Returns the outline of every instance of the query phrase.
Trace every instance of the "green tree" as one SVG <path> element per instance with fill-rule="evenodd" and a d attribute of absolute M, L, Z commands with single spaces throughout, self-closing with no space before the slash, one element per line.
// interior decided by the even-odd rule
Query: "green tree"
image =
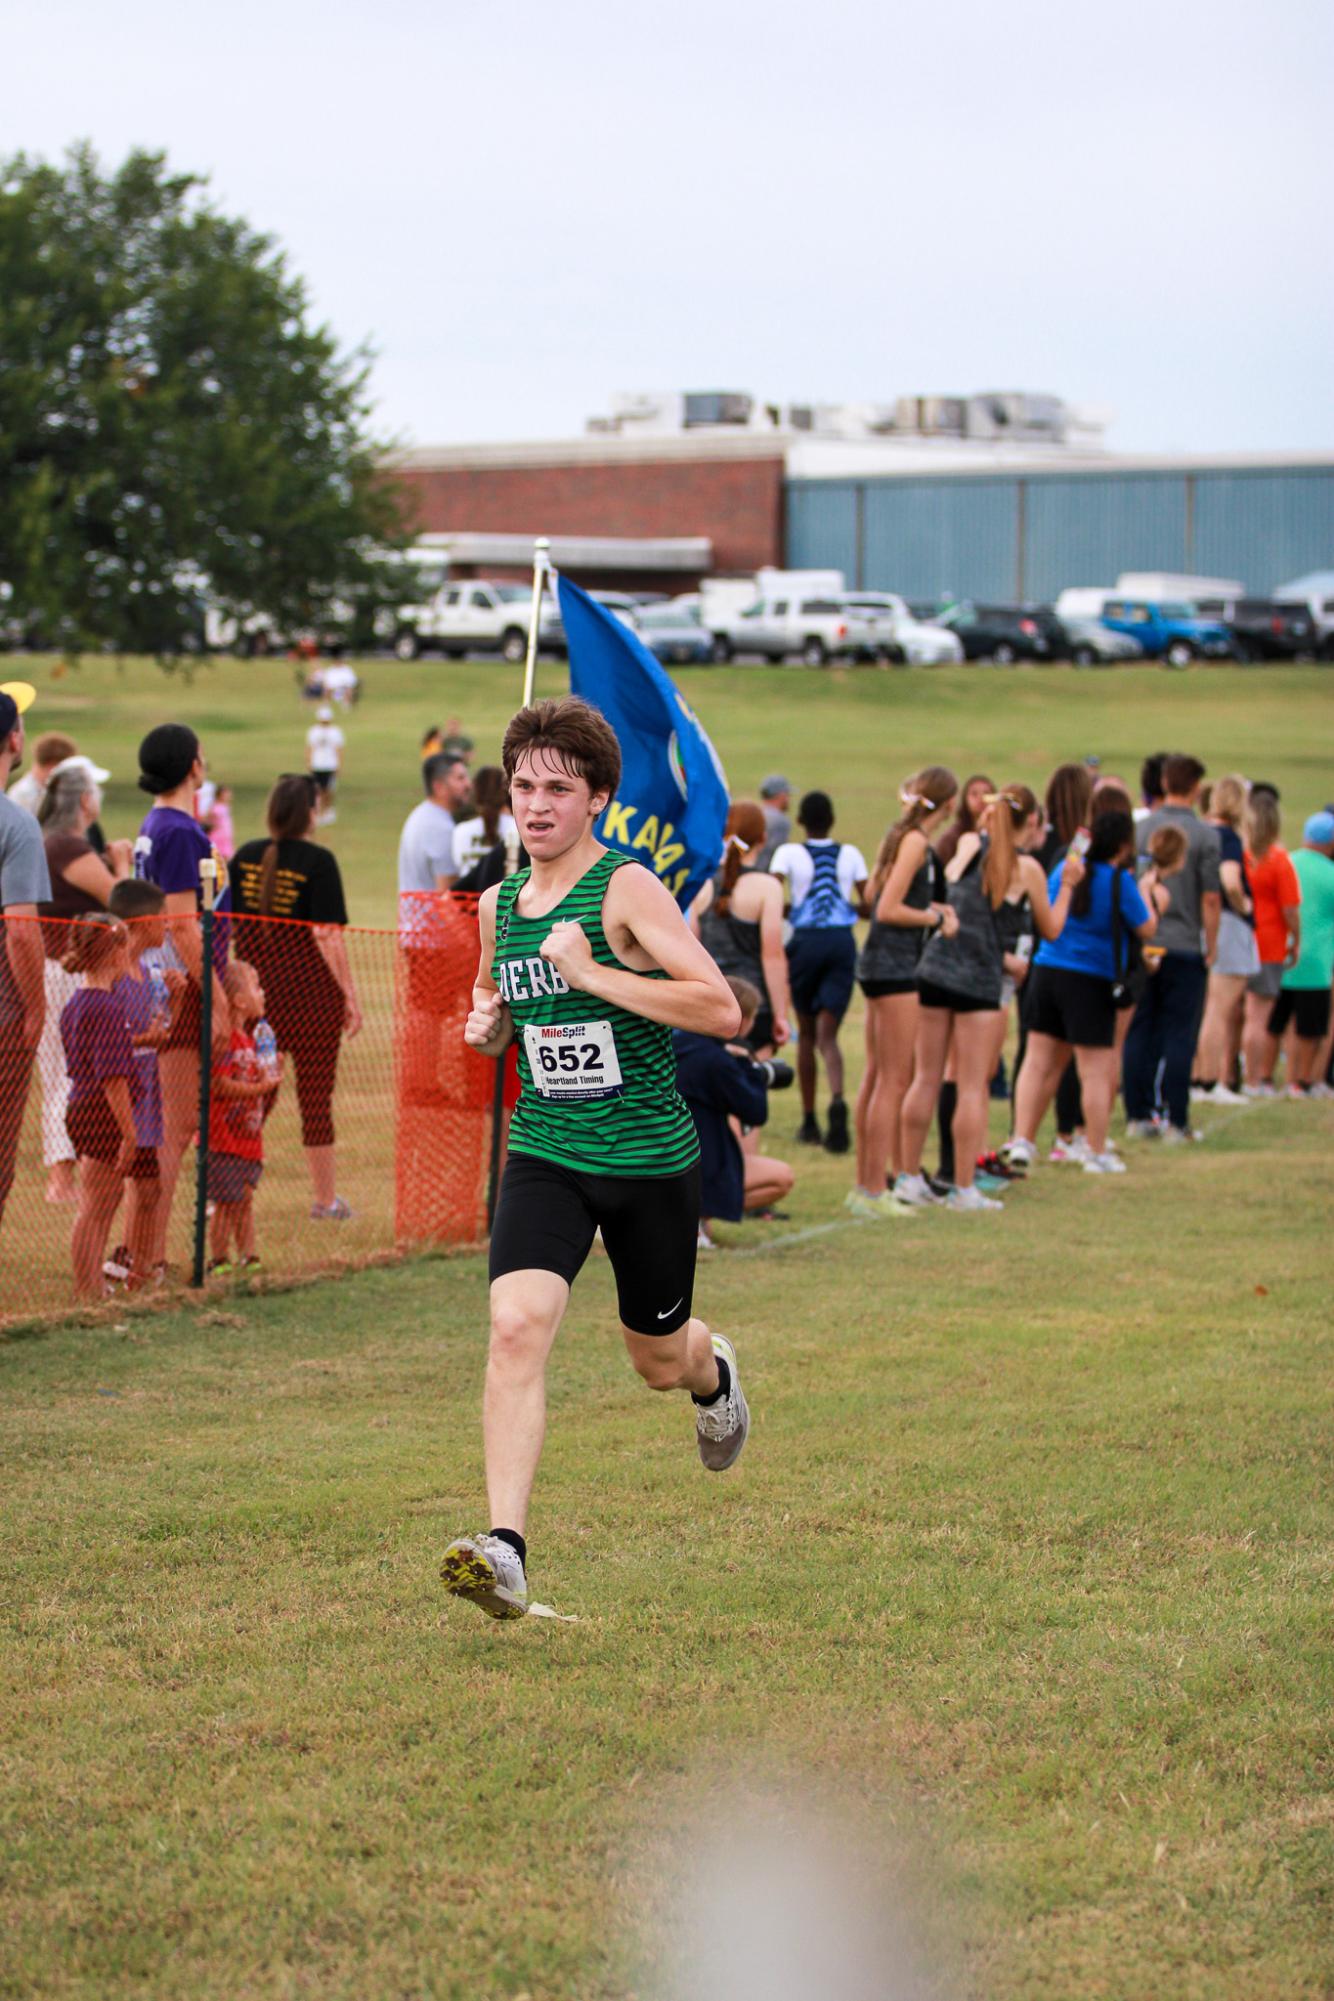
<path fill-rule="evenodd" d="M 312 325 L 305 289 L 272 241 L 210 206 L 198 176 L 169 173 L 163 155 L 137 151 L 109 176 L 86 145 L 70 152 L 61 168 L 19 156 L 0 164 L 0 582 L 10 587 L 8 612 L 73 650 L 96 645 L 167 655 L 198 642 L 201 586 L 227 612 L 264 611 L 284 630 L 327 623 L 335 608 L 377 588 L 376 549 L 404 540 L 395 491 L 378 470 L 383 448 L 369 434 L 368 354 L 340 354 L 328 329 Z"/>

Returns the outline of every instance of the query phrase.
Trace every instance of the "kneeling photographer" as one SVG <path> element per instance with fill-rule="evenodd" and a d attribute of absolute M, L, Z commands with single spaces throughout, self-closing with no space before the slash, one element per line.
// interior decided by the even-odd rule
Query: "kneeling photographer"
<path fill-rule="evenodd" d="M 793 1169 L 784 1161 L 743 1150 L 738 1129 L 761 1127 L 768 1119 L 768 1091 L 790 1087 L 795 1077 L 792 1066 L 776 1058 L 758 1062 L 743 1044 L 763 999 L 756 987 L 744 979 L 729 977 L 727 982 L 743 1013 L 737 1042 L 729 1042 L 684 1031 L 674 1032 L 678 1088 L 692 1115 L 700 1143 L 701 1199 L 700 1248 L 714 1247 L 707 1225 L 713 1219 L 737 1223 L 745 1213 L 761 1212 L 789 1193 L 794 1183 Z"/>

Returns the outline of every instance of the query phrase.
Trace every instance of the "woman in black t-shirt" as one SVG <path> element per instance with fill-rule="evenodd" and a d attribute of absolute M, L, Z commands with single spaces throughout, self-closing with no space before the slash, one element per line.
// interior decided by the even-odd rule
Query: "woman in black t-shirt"
<path fill-rule="evenodd" d="M 307 774 L 290 774 L 277 780 L 267 805 L 269 839 L 245 843 L 232 860 L 235 955 L 254 964 L 265 992 L 267 1015 L 280 1051 L 291 1053 L 305 1150 L 313 1184 L 312 1218 L 344 1221 L 352 1212 L 336 1189 L 335 1137 L 332 1104 L 341 1039 L 358 1033 L 362 1019 L 342 931 L 348 920 L 337 858 L 308 838 L 315 814 L 316 791 Z"/>

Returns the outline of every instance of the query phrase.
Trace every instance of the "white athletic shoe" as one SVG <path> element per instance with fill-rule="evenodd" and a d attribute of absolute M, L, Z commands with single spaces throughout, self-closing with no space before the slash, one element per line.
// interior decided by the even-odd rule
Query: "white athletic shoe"
<path fill-rule="evenodd" d="M 1162 1133 L 1162 1129 L 1154 1119 L 1129 1120 L 1125 1129 L 1125 1136 L 1130 1139 L 1158 1139 Z"/>
<path fill-rule="evenodd" d="M 1220 1081 L 1209 1087 L 1196 1086 L 1191 1088 L 1189 1100 L 1193 1103 L 1219 1105 L 1226 1106 L 1238 1106 L 1248 1102 L 1241 1093 L 1232 1091 L 1228 1086 Z"/>
<path fill-rule="evenodd" d="M 910 1175 L 901 1172 L 896 1178 L 892 1192 L 895 1202 L 910 1207 L 940 1206 L 943 1199 L 930 1185 L 923 1174 Z"/>
<path fill-rule="evenodd" d="M 1169 1124 L 1162 1129 L 1161 1140 L 1164 1145 L 1178 1145 L 1197 1142 L 1203 1138 L 1203 1132 Z"/>
<path fill-rule="evenodd" d="M 999 1150 L 1001 1158 L 1008 1164 L 1021 1165 L 1025 1167 L 1035 1164 L 1039 1158 L 1039 1151 L 1034 1142 L 1021 1136 L 1014 1136 L 1004 1143 Z"/>
<path fill-rule="evenodd" d="M 1270 1099 L 1277 1097 L 1277 1090 L 1272 1082 L 1260 1081 L 1253 1083 L 1247 1083 L 1243 1085 L 1243 1095 L 1247 1100 Z"/>
<path fill-rule="evenodd" d="M 528 1590 L 523 1561 L 509 1544 L 487 1533 L 473 1537 L 459 1537 L 447 1547 L 439 1574 L 449 1592 L 475 1604 L 494 1619 L 521 1618 L 528 1610 Z"/>
<path fill-rule="evenodd" d="M 721 1335 L 711 1336 L 714 1353 L 726 1361 L 730 1376 L 729 1392 L 713 1405 L 694 1405 L 699 1456 L 707 1470 L 718 1471 L 729 1469 L 738 1458 L 746 1442 L 750 1422 L 748 1406 L 740 1385 L 735 1351 L 731 1342 Z"/>
<path fill-rule="evenodd" d="M 1056 1164 L 1084 1165 L 1092 1156 L 1090 1147 L 1086 1137 L 1082 1134 L 1074 1134 L 1068 1139 L 1057 1138 L 1048 1156 L 1050 1162 Z"/>
<path fill-rule="evenodd" d="M 844 1197 L 844 1207 L 854 1216 L 864 1220 L 891 1221 L 902 1219 L 910 1213 L 910 1205 L 900 1202 L 888 1190 L 872 1193 L 856 1187 Z"/>
<path fill-rule="evenodd" d="M 956 1186 L 945 1200 L 945 1205 L 948 1210 L 975 1213 L 990 1211 L 1000 1212 L 1003 1206 L 1000 1201 L 983 1195 L 975 1186 L 960 1187 Z"/>
<path fill-rule="evenodd" d="M 1123 1174 L 1127 1172 L 1126 1164 L 1117 1155 L 1110 1152 L 1095 1154 L 1090 1152 L 1083 1163 L 1083 1172 L 1095 1174 Z"/>
<path fill-rule="evenodd" d="M 1306 1094 L 1309 1098 L 1322 1101 L 1334 1099 L 1334 1088 L 1323 1080 L 1311 1085 Z"/>

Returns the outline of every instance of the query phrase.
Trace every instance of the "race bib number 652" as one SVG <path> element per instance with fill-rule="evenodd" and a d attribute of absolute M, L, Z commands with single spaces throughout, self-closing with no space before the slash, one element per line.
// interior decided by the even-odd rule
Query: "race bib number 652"
<path fill-rule="evenodd" d="M 623 1084 L 612 1025 L 606 1021 L 541 1026 L 532 1024 L 524 1026 L 523 1035 L 532 1080 L 539 1094 L 551 1101 L 581 1102 L 621 1095 Z"/>

